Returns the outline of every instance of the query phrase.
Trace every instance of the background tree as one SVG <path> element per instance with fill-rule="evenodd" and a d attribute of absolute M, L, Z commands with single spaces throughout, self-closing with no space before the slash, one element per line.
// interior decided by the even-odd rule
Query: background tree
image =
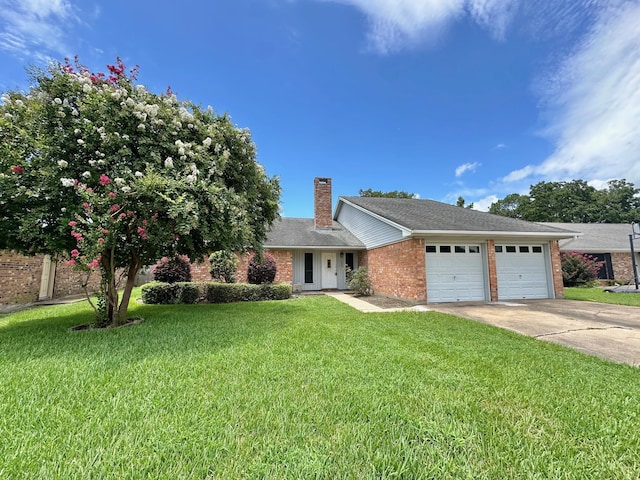
<path fill-rule="evenodd" d="M 456 206 L 469 209 L 473 209 L 474 203 L 466 204 L 466 203 L 465 199 L 461 196 L 459 196 L 456 202 Z"/>
<path fill-rule="evenodd" d="M 573 180 L 569 182 L 540 182 L 530 187 L 529 195 L 511 194 L 502 199 L 495 202 L 489 207 L 489 213 L 538 222 L 599 223 L 628 223 L 640 220 L 640 192 L 633 184 L 623 180 L 610 180 L 606 189 L 598 190 L 583 180 Z"/>
<path fill-rule="evenodd" d="M 498 200 L 491 205 L 488 211 L 490 213 L 513 218 L 524 219 L 527 210 L 532 199 L 527 195 L 515 194 L 508 194 L 504 199 Z"/>
<path fill-rule="evenodd" d="M 394 191 L 384 192 L 376 190 L 369 189 L 365 190 L 360 189 L 358 194 L 362 197 L 372 197 L 395 198 L 401 198 L 412 199 L 417 198 L 417 194 L 411 193 L 404 191 Z"/>
<path fill-rule="evenodd" d="M 255 159 L 255 146 L 248 131 L 237 128 L 226 115 L 217 115 L 210 109 L 204 110 L 189 101 L 179 101 L 171 91 L 158 95 L 135 83 L 137 68 L 127 72 L 121 61 L 108 66 L 108 73 L 92 73 L 77 61 L 53 64 L 46 70 L 32 71 L 32 86 L 28 92 L 11 91 L 3 94 L 0 111 L 0 246 L 28 254 L 45 253 L 66 257 L 80 269 L 101 274 L 101 301 L 96 308 L 96 323 L 102 325 L 124 323 L 135 276 L 141 266 L 154 263 L 160 257 L 181 254 L 197 259 L 212 251 L 226 249 L 237 251 L 259 248 L 277 214 L 280 189 L 277 178 L 269 178 Z M 120 277 L 127 279 L 120 299 L 117 287 Z"/>

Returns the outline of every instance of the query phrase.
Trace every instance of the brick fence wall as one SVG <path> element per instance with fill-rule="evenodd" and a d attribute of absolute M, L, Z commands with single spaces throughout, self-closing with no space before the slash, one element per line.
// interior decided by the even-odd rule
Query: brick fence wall
<path fill-rule="evenodd" d="M 27 303 L 37 301 L 39 295 L 44 255 L 29 256 L 25 256 L 9 251 L 0 251 L 0 304 L 12 304 Z"/>
<path fill-rule="evenodd" d="M 44 259 L 45 255 L 26 256 L 10 251 L 2 250 L 0 254 L 0 304 L 15 304 L 35 302 L 39 298 Z M 61 298 L 66 296 L 83 294 L 84 290 L 82 287 L 86 274 L 74 270 L 63 261 L 59 261 L 55 264 L 55 277 L 52 298 Z M 94 273 L 91 277 L 88 285 L 91 292 L 99 287 L 100 277 Z"/>

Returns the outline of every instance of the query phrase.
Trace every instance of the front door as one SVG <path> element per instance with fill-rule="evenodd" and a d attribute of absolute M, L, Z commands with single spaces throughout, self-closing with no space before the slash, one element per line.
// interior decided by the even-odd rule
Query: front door
<path fill-rule="evenodd" d="M 323 252 L 321 256 L 322 262 L 322 283 L 321 288 L 326 289 L 337 289 L 337 277 L 336 252 Z"/>

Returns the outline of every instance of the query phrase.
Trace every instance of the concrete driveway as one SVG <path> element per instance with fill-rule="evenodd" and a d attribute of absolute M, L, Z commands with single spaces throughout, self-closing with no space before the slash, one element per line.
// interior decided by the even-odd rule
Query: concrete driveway
<path fill-rule="evenodd" d="M 509 302 L 479 303 L 430 304 L 429 309 L 479 321 L 540 339 L 561 344 L 588 354 L 594 355 L 617 362 L 640 366 L 640 308 L 560 299 L 556 300 L 526 300 Z"/>

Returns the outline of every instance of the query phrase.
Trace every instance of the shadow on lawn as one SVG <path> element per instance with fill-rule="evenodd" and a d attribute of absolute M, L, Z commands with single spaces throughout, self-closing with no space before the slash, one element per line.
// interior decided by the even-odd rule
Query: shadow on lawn
<path fill-rule="evenodd" d="M 71 307 L 67 306 L 45 307 L 17 314 L 0 317 L 0 341 L 6 348 L 10 358 L 16 361 L 35 358 L 84 357 L 91 359 L 111 358 L 129 363 L 160 355 L 211 353 L 223 349 L 247 343 L 260 341 L 289 325 L 295 316 L 296 306 L 270 302 L 252 304 L 194 305 L 132 305 L 128 316 L 145 318 L 144 322 L 130 327 L 72 331 L 72 327 L 92 321 L 92 313 L 87 305 Z"/>

